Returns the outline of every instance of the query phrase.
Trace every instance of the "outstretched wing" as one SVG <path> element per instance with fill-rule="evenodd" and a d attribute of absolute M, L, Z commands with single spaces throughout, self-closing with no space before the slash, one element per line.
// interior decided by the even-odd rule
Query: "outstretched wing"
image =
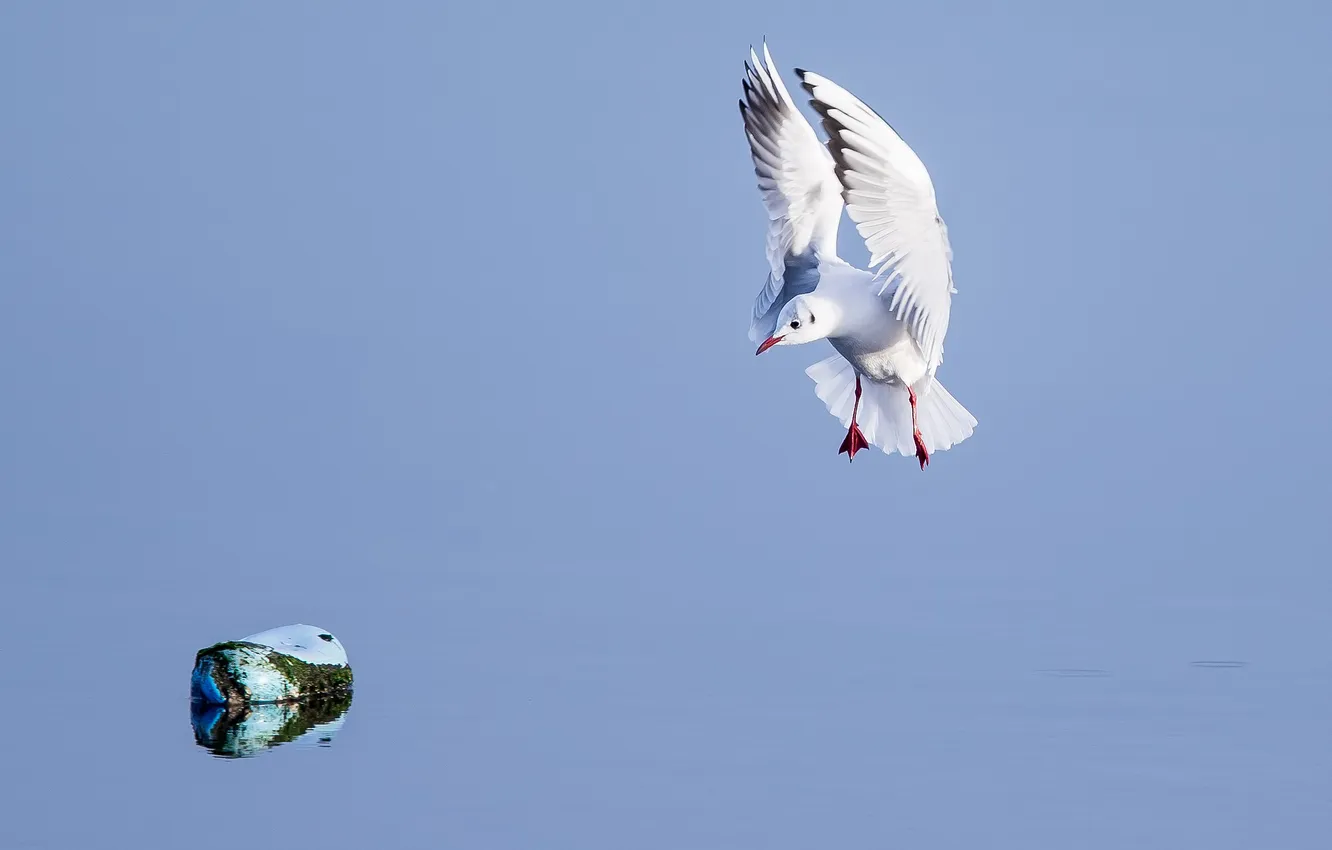
<path fill-rule="evenodd" d="M 927 170 L 915 153 L 879 115 L 840 86 L 817 74 L 798 70 L 804 87 L 812 97 L 811 104 L 822 117 L 849 214 L 872 255 L 870 266 L 883 280 L 878 294 L 888 300 L 899 319 L 907 323 L 932 373 L 942 361 L 943 343 L 948 326 L 953 286 L 950 249 L 946 227 L 937 210 L 934 189 Z"/>
<path fill-rule="evenodd" d="M 819 262 L 837 261 L 836 238 L 842 207 L 842 188 L 835 173 L 833 159 L 796 106 L 780 78 L 765 43 L 762 63 L 751 48 L 740 107 L 760 189 L 769 217 L 767 255 L 770 266 L 769 279 L 755 301 L 750 339 L 757 342 L 772 334 L 778 313 L 793 296 L 812 291 L 817 284 Z"/>

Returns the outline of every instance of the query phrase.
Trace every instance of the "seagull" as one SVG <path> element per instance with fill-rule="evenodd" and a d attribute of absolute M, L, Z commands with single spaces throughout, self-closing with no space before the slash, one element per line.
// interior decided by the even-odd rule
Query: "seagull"
<path fill-rule="evenodd" d="M 878 114 L 833 81 L 810 71 L 795 70 L 829 139 L 825 147 L 793 102 L 764 43 L 762 63 L 751 47 L 739 108 L 769 222 L 766 241 L 769 276 L 755 302 L 749 335 L 760 354 L 774 347 L 828 340 L 837 354 L 806 369 L 817 395 L 848 430 L 839 450 L 853 460 L 857 451 L 873 445 L 888 453 L 914 454 L 923 471 L 934 452 L 947 449 L 972 435 L 977 420 L 934 378 L 942 360 L 953 292 L 952 253 L 929 174 L 918 156 Z M 837 232 L 844 208 L 870 251 L 870 270 L 857 269 L 836 255 Z"/>

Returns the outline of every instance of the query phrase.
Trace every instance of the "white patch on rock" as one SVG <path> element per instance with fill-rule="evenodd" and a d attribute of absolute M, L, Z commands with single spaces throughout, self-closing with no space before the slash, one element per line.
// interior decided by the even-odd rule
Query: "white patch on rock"
<path fill-rule="evenodd" d="M 242 638 L 239 640 L 265 646 L 281 653 L 309 663 L 348 666 L 347 654 L 339 641 L 328 631 L 318 627 L 302 624 L 295 624 L 268 630 Z"/>

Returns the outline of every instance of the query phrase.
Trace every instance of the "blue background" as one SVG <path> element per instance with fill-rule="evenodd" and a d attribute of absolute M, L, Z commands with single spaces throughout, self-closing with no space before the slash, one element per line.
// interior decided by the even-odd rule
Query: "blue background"
<path fill-rule="evenodd" d="M 0 13 L 0 697 L 0 848 L 254 846 L 571 848 L 1048 847 L 1320 848 L 1332 828 L 1328 394 L 1332 165 L 1332 13 L 1321 3 L 838 3 L 5 3 Z M 908 457 L 837 457 L 842 434 L 801 372 L 828 347 L 780 349 L 756 360 L 744 331 L 765 269 L 763 213 L 735 108 L 746 49 L 766 35 L 779 65 L 826 73 L 888 117 L 930 168 L 955 250 L 957 288 L 942 380 L 981 422 L 974 436 L 920 472 Z M 290 622 L 316 623 L 340 636 L 358 673 L 356 701 L 333 747 L 223 763 L 193 745 L 186 706 L 189 667 L 197 647 Z M 842 255 L 863 264 L 866 252 L 844 222 Z"/>

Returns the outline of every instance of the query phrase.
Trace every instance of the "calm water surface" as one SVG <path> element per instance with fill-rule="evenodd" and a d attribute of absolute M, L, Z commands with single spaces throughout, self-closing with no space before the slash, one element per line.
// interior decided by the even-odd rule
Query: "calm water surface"
<path fill-rule="evenodd" d="M 27 577 L 21 606 L 7 606 L 3 635 L 7 714 L 5 848 L 234 846 L 240 835 L 262 847 L 311 841 L 327 847 L 808 847 L 832 842 L 854 846 L 1305 847 L 1329 822 L 1329 667 L 1251 647 L 1170 641 L 1162 647 L 1080 627 L 1078 614 L 988 586 L 874 582 L 890 601 L 885 608 L 817 587 L 812 574 L 761 605 L 730 594 L 710 596 L 701 571 L 685 569 L 680 583 L 630 577 L 619 565 L 525 565 L 449 571 L 435 593 L 321 590 L 303 595 L 277 577 L 243 622 L 198 605 L 199 591 L 183 581 L 123 589 L 70 588 Z M 358 678 L 354 704 L 340 719 L 279 747 L 232 740 L 221 759 L 197 740 L 187 701 L 189 667 L 196 647 L 298 618 L 334 629 L 348 648 Z M 49 620 L 71 594 L 97 596 L 78 619 Z M 1259 606 L 1214 598 L 1234 616 L 1271 616 Z M 1172 633 L 1188 633 L 1188 610 L 1175 610 Z M 1013 623 L 1035 617 L 1039 630 Z"/>

